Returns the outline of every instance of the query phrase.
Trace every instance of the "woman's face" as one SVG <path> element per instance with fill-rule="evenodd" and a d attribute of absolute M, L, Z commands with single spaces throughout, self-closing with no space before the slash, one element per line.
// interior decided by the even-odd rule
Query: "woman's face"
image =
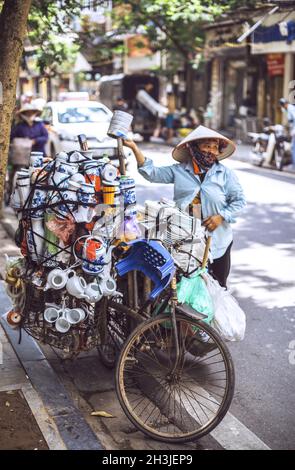
<path fill-rule="evenodd" d="M 217 139 L 203 139 L 198 142 L 198 144 L 199 150 L 203 153 L 210 153 L 217 157 L 219 154 L 219 140 Z"/>

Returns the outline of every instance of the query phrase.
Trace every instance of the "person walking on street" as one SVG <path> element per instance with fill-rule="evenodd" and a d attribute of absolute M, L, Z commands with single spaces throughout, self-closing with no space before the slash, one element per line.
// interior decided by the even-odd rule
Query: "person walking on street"
<path fill-rule="evenodd" d="M 115 104 L 113 108 L 113 111 L 117 110 L 118 111 L 128 112 L 128 106 L 124 99 L 122 97 L 118 97 L 116 100 Z"/>
<path fill-rule="evenodd" d="M 231 224 L 236 221 L 236 216 L 246 204 L 244 193 L 236 175 L 231 169 L 221 164 L 220 160 L 227 158 L 235 151 L 234 143 L 220 134 L 204 126 L 199 126 L 193 131 L 174 148 L 172 156 L 179 163 L 168 166 L 155 167 L 152 160 L 145 157 L 134 141 L 124 140 L 124 145 L 132 149 L 137 161 L 139 173 L 149 181 L 157 183 L 174 183 L 174 201 L 181 210 L 189 210 L 195 217 L 200 217 L 203 224 L 212 236 L 211 252 L 213 260 L 209 265 L 209 272 L 217 279 L 221 286 L 226 287 L 230 268 L 230 255 L 233 239 Z"/>
<path fill-rule="evenodd" d="M 17 112 L 17 116 L 19 119 L 19 121 L 12 129 L 10 140 L 13 141 L 14 138 L 26 138 L 31 140 L 32 146 L 30 150 L 42 152 L 45 156 L 45 146 L 47 142 L 48 138 L 48 133 L 42 121 L 37 119 L 38 115 L 40 114 L 40 110 L 33 104 L 26 104 Z"/>
<path fill-rule="evenodd" d="M 287 117 L 290 128 L 290 132 L 292 139 L 291 149 L 292 155 L 292 162 L 291 166 L 294 171 L 295 169 L 295 106 L 290 103 L 285 99 L 281 98 L 279 101 L 280 104 L 283 112 L 287 113 Z"/>
<path fill-rule="evenodd" d="M 176 108 L 176 104 L 175 95 L 171 92 L 168 93 L 167 102 L 168 113 L 166 117 L 166 118 L 167 138 L 167 143 L 171 143 L 172 140 L 174 135 L 174 116 Z"/>

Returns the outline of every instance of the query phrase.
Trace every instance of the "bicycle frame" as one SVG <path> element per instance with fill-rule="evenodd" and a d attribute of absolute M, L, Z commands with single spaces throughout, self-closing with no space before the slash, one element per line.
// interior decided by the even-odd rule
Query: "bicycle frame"
<path fill-rule="evenodd" d="M 112 308 L 130 317 L 138 323 L 139 323 L 150 318 L 150 312 L 152 301 L 147 298 L 150 291 L 150 280 L 144 276 L 144 284 L 143 293 L 145 301 L 140 308 L 139 305 L 137 271 L 133 271 L 127 274 L 129 305 L 127 306 L 110 299 L 107 304 Z M 173 377 L 179 367 L 179 363 L 182 356 L 180 353 L 179 335 L 176 322 L 176 307 L 179 307 L 177 293 L 177 277 L 175 273 L 170 284 L 170 289 L 166 294 L 157 314 L 164 312 L 169 304 L 169 317 L 171 318 L 176 357 L 173 368 L 171 369 L 170 374 Z M 202 263 L 202 269 L 206 266 L 208 259 L 211 237 L 209 236 L 207 240 Z M 182 313 L 186 316 L 196 318 L 197 312 L 193 311 L 193 308 L 191 316 L 189 306 L 182 306 Z M 199 314 L 200 315 L 199 319 L 201 320 L 206 317 Z M 157 302 L 161 299 L 161 295 L 157 298 Z"/>

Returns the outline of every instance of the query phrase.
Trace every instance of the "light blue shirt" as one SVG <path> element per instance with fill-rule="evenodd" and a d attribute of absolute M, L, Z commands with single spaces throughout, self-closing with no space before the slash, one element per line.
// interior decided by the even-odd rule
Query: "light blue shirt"
<path fill-rule="evenodd" d="M 295 128 L 295 106 L 291 104 L 288 104 L 287 111 L 288 121 L 290 125 L 291 125 L 294 130 Z"/>
<path fill-rule="evenodd" d="M 221 258 L 232 241 L 232 229 L 230 224 L 236 221 L 236 217 L 241 210 L 246 204 L 244 193 L 235 173 L 230 169 L 219 162 L 214 164 L 207 173 L 202 183 L 198 175 L 194 173 L 192 162 L 176 164 L 169 166 L 159 167 L 155 167 L 151 159 L 146 158 L 144 164 L 137 169 L 143 177 L 152 182 L 159 183 L 174 183 L 174 200 L 177 206 L 182 210 L 186 210 L 189 205 L 200 191 L 202 206 L 202 215 L 204 219 L 210 216 L 219 214 L 224 218 L 223 222 L 212 234 L 211 252 L 213 259 Z"/>

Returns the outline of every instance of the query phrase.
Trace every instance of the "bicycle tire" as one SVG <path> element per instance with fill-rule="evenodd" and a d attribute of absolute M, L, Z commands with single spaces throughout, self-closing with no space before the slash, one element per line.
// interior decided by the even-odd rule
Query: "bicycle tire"
<path fill-rule="evenodd" d="M 183 322 L 195 326 L 197 332 L 203 331 L 213 339 L 224 361 L 226 369 L 226 384 L 225 391 L 216 415 L 205 424 L 194 430 L 187 432 L 176 431 L 174 434 L 156 429 L 142 420 L 131 407 L 130 401 L 127 396 L 128 366 L 130 377 L 131 363 L 135 361 L 129 356 L 131 349 L 136 343 L 140 346 L 140 338 L 154 325 L 168 322 L 171 317 L 166 314 L 162 314 L 157 317 L 146 321 L 141 324 L 132 332 L 121 351 L 116 370 L 116 392 L 120 403 L 126 415 L 136 428 L 143 432 L 147 436 L 159 441 L 173 443 L 182 443 L 192 441 L 200 438 L 212 431 L 220 422 L 227 412 L 233 398 L 235 379 L 233 362 L 230 353 L 228 349 L 219 336 L 211 327 L 200 320 L 196 320 L 176 311 L 176 322 L 180 324 L 180 329 Z M 186 426 L 191 426 L 191 423 L 197 422 L 196 417 L 188 418 L 189 413 L 183 409 L 180 393 L 179 395 L 180 401 L 176 406 L 176 413 L 174 404 L 174 415 L 169 417 L 170 403 L 170 393 L 169 395 L 169 403 L 167 412 L 167 405 L 157 402 L 158 409 L 163 408 L 165 413 L 168 415 L 167 421 L 176 421 L 177 427 Z M 150 393 L 158 393 L 157 381 L 151 380 L 151 367 L 147 372 L 149 373 L 142 372 L 145 368 L 139 367 L 135 372 L 135 382 L 142 381 L 141 375 L 148 375 L 148 381 L 140 386 L 145 389 L 145 394 L 149 394 L 147 383 L 151 382 L 155 391 Z M 209 392 L 199 386 L 199 391 L 205 391 L 208 396 L 217 395 L 217 392 Z M 156 396 L 148 397 L 150 404 L 143 409 L 147 414 L 148 407 L 154 400 Z M 180 423 L 182 412 L 185 412 L 186 420 Z M 160 392 L 164 397 L 166 390 L 161 381 L 159 383 L 164 390 L 164 395 L 160 388 Z M 190 352 L 185 351 L 183 357 L 191 356 Z M 127 365 L 127 371 L 124 377 L 125 365 Z M 143 354 L 141 350 L 136 360 Z M 140 395 L 142 393 L 137 391 L 132 393 Z M 170 422 L 165 425 L 169 428 Z M 159 429 L 159 423 L 155 423 Z M 136 386 L 132 383 L 131 388 Z M 146 419 L 152 420 L 150 416 Z M 208 399 L 204 395 L 202 398 Z M 140 370 L 140 376 L 137 374 Z M 218 387 L 217 384 L 212 387 Z M 204 363 L 200 368 L 204 367 Z M 183 376 L 181 379 L 183 384 Z M 186 424 L 188 420 L 190 424 Z"/>

